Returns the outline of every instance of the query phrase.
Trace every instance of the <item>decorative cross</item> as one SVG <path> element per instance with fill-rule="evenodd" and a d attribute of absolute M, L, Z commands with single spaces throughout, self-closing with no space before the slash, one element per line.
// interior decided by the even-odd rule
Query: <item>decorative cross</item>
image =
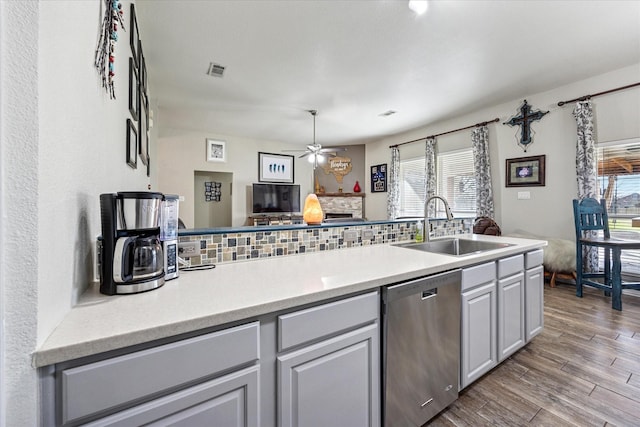
<path fill-rule="evenodd" d="M 549 112 L 549 111 L 544 112 L 539 110 L 533 112 L 525 99 L 523 104 L 520 108 L 521 115 L 512 117 L 508 122 L 502 124 L 513 126 L 517 125 L 521 127 L 521 132 L 519 145 L 521 145 L 526 153 L 529 144 L 533 142 L 533 132 L 531 128 L 531 121 L 540 120 L 543 116 Z"/>

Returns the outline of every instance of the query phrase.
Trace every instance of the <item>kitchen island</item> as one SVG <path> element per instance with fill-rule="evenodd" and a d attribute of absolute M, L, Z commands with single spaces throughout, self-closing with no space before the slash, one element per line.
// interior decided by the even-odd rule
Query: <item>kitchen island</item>
<path fill-rule="evenodd" d="M 33 355 L 33 366 L 41 367 L 43 381 L 54 381 L 55 366 L 73 366 L 76 360 L 90 361 L 125 354 L 130 350 L 145 349 L 229 327 L 244 327 L 266 316 L 325 303 L 337 303 L 347 298 L 359 298 L 378 291 L 380 287 L 450 270 L 477 265 L 536 250 L 546 245 L 546 241 L 503 237 L 467 235 L 460 237 L 509 243 L 513 246 L 465 256 L 452 256 L 411 250 L 391 244 L 382 244 L 219 265 L 213 270 L 181 272 L 180 277 L 151 292 L 132 295 L 108 296 L 99 294 L 96 286 L 89 289 L 53 333 Z M 274 368 L 262 367 L 262 374 L 272 378 Z M 55 386 L 51 383 L 42 389 L 55 393 Z M 278 340 L 274 325 L 268 336 Z M 268 380 L 261 383 L 261 387 L 274 382 Z M 264 362 L 266 354 L 259 354 L 260 361 Z M 261 345 L 265 336 L 261 329 Z"/>

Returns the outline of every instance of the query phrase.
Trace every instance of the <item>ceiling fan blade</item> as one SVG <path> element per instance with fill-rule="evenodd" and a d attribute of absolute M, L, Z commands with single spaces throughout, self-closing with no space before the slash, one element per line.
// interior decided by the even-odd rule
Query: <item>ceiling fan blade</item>
<path fill-rule="evenodd" d="M 306 152 L 306 153 L 300 156 L 299 157 L 299 158 L 303 158 L 308 156 L 314 153 L 309 152 Z"/>
<path fill-rule="evenodd" d="M 298 149 L 294 149 L 290 150 L 280 150 L 283 152 L 305 152 L 308 150 Z"/>
<path fill-rule="evenodd" d="M 342 147 L 331 147 L 329 148 L 323 148 L 319 150 L 319 152 L 324 153 L 331 153 L 347 151 L 347 149 Z"/>

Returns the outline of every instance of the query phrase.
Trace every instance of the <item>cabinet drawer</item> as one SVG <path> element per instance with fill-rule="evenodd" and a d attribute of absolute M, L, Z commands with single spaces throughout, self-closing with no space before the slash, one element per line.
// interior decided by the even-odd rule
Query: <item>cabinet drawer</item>
<path fill-rule="evenodd" d="M 525 261 L 526 269 L 530 269 L 538 266 L 543 264 L 543 249 L 537 249 L 539 250 L 532 251 L 525 254 Z"/>
<path fill-rule="evenodd" d="M 504 278 L 522 271 L 524 270 L 524 256 L 522 254 L 498 260 L 498 278 Z"/>
<path fill-rule="evenodd" d="M 278 321 L 278 351 L 283 351 L 295 346 L 311 341 L 336 334 L 376 320 L 379 314 L 379 297 L 377 292 L 374 292 L 342 300 L 279 316 Z"/>
<path fill-rule="evenodd" d="M 476 266 L 462 269 L 462 287 L 461 289 L 463 292 L 474 287 L 491 281 L 496 279 L 496 265 L 494 261 Z"/>
<path fill-rule="evenodd" d="M 256 322 L 232 328 L 89 364 L 64 370 L 61 374 L 61 418 L 64 423 L 133 401 L 205 377 L 259 360 L 259 322 Z"/>

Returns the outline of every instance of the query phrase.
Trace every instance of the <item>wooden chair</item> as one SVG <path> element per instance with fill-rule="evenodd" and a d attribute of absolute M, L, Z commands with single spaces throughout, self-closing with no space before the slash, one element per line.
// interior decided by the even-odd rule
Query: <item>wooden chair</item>
<path fill-rule="evenodd" d="M 592 198 L 586 198 L 581 201 L 573 199 L 573 203 L 576 237 L 576 296 L 582 297 L 584 284 L 604 290 L 607 296 L 612 293 L 612 307 L 617 310 L 621 310 L 621 289 L 640 289 L 640 283 L 622 282 L 621 271 L 621 250 L 640 249 L 640 241 L 611 238 L 609 229 L 608 216 L 604 198 L 599 201 Z M 603 270 L 591 271 L 584 271 L 583 248 L 590 247 L 595 249 L 603 248 L 605 257 Z M 603 236 L 595 235 L 602 230 Z"/>

